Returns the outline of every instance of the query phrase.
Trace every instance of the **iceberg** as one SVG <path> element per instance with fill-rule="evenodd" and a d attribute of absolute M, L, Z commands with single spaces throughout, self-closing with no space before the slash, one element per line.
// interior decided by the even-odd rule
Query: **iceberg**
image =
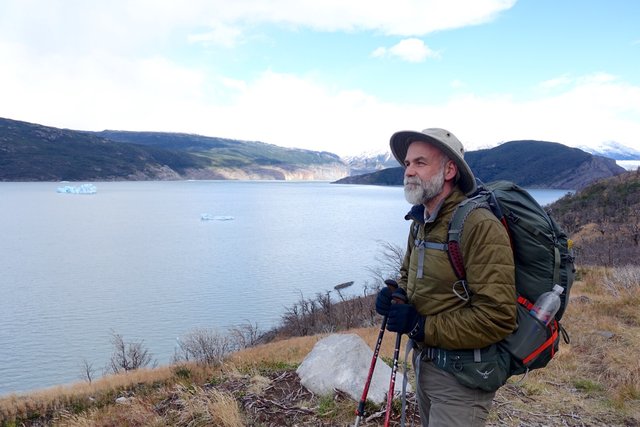
<path fill-rule="evenodd" d="M 97 190 L 96 186 L 92 184 L 83 184 L 78 186 L 65 185 L 56 189 L 57 193 L 76 194 L 96 194 Z"/>
<path fill-rule="evenodd" d="M 213 215 L 208 213 L 204 213 L 202 214 L 201 215 L 201 220 L 204 221 L 208 221 L 212 220 L 223 221 L 233 220 L 236 219 L 232 216 L 227 216 Z"/>

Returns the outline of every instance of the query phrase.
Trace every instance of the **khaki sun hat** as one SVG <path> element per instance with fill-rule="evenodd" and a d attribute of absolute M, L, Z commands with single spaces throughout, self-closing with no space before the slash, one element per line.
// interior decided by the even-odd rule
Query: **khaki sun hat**
<path fill-rule="evenodd" d="M 421 132 L 413 131 L 400 131 L 393 134 L 390 140 L 391 151 L 398 162 L 404 167 L 404 162 L 409 146 L 412 142 L 419 141 L 425 142 L 434 145 L 445 153 L 450 159 L 456 163 L 459 173 L 458 185 L 465 194 L 472 194 L 476 189 L 476 183 L 474 175 L 470 168 L 464 159 L 464 148 L 461 142 L 450 132 L 444 129 L 436 128 L 429 128 Z"/>

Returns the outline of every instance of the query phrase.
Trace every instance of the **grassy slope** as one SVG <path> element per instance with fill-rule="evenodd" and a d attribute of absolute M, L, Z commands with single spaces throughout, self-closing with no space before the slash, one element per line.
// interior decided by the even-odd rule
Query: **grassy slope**
<path fill-rule="evenodd" d="M 49 390 L 22 397 L 14 396 L 0 400 L 0 421 L 5 425 L 44 425 L 53 421 L 56 425 L 80 426 L 93 425 L 227 425 L 267 425 L 271 422 L 304 425 L 345 425 L 352 421 L 356 403 L 341 395 L 326 398 L 305 394 L 291 373 L 322 336 L 309 336 L 277 341 L 233 354 L 222 366 L 214 368 L 191 365 L 172 366 L 109 377 L 93 383 Z M 522 383 L 516 378 L 498 392 L 488 425 L 516 426 L 567 425 L 606 425 L 611 426 L 638 425 L 640 421 L 640 364 L 637 357 L 640 352 L 640 313 L 637 309 L 640 299 L 639 271 L 636 267 L 626 279 L 623 271 L 582 270 L 582 279 L 573 286 L 572 299 L 563 321 L 572 338 L 571 344 L 562 346 L 559 354 L 547 368 L 530 373 Z M 361 336 L 373 347 L 377 334 L 377 327 L 350 330 Z M 383 360 L 390 360 L 394 338 L 387 334 L 381 353 Z M 117 396 L 129 397 L 126 405 L 116 405 L 114 401 Z M 380 416 L 360 425 L 382 425 Z M 370 407 L 369 411 L 374 412 L 380 408 Z"/>

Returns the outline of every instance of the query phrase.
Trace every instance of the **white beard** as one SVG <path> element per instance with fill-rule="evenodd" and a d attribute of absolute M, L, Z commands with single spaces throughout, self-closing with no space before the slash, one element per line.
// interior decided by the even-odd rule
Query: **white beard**
<path fill-rule="evenodd" d="M 444 187 L 444 167 L 440 172 L 435 175 L 432 179 L 425 181 L 416 176 L 412 177 L 405 177 L 404 182 L 404 192 L 406 200 L 412 205 L 426 204 L 440 194 Z"/>

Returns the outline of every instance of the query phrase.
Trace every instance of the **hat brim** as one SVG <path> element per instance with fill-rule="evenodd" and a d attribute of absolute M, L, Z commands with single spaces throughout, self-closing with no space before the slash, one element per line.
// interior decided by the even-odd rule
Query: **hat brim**
<path fill-rule="evenodd" d="M 390 140 L 390 146 L 392 153 L 398 162 L 405 168 L 404 163 L 409 146 L 412 142 L 419 141 L 425 142 L 433 145 L 438 148 L 457 165 L 460 176 L 458 181 L 458 185 L 465 194 L 472 194 L 476 189 L 476 182 L 474 174 L 462 156 L 457 152 L 451 149 L 451 147 L 433 136 L 421 132 L 411 131 L 400 131 L 393 134 Z"/>

